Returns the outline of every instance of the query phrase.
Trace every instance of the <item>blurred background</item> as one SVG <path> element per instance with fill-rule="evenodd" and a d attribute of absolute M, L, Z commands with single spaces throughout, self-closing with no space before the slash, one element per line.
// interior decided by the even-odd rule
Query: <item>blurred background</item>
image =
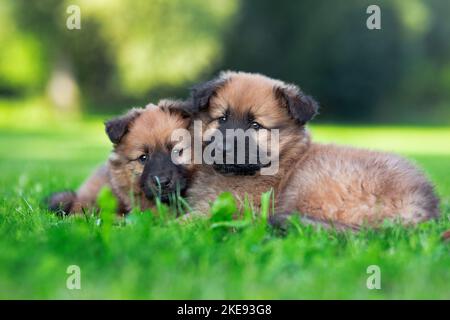
<path fill-rule="evenodd" d="M 304 91 L 316 97 L 322 106 L 319 122 L 420 124 L 425 125 L 449 125 L 450 118 L 450 0 L 401 0 L 379 1 L 352 0 L 342 1 L 318 0 L 288 1 L 254 0 L 131 0 L 42 0 L 38 1 L 16 0 L 1 0 L 0 5 L 0 111 L 7 120 L 26 112 L 31 122 L 54 117 L 81 117 L 98 114 L 115 114 L 135 105 L 141 105 L 166 97 L 185 98 L 192 84 L 211 78 L 223 69 L 257 72 L 300 85 Z M 368 30 L 366 9 L 372 3 L 381 7 L 381 30 Z M 81 30 L 70 30 L 66 27 L 67 7 L 74 4 L 81 8 Z"/>

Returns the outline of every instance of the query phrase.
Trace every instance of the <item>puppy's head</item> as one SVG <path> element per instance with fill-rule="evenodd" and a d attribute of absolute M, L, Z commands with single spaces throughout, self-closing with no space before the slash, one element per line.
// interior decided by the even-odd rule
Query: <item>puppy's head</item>
<path fill-rule="evenodd" d="M 231 152 L 235 156 L 227 158 L 236 160 L 242 148 L 238 150 L 239 143 L 234 136 L 234 141 L 228 141 L 226 131 L 241 130 L 251 133 L 246 135 L 245 146 L 252 144 L 262 147 L 261 137 L 266 138 L 268 133 L 274 129 L 278 129 L 277 156 L 280 162 L 298 152 L 309 143 L 309 137 L 305 129 L 305 124 L 317 114 L 318 105 L 311 97 L 306 95 L 296 86 L 258 74 L 238 72 L 224 72 L 217 78 L 192 88 L 192 96 L 193 106 L 199 117 L 205 125 L 204 129 L 206 140 L 216 131 L 220 132 L 224 140 L 222 144 L 225 154 Z M 244 162 L 232 163 L 228 161 L 221 161 L 227 163 L 214 163 L 215 169 L 222 173 L 241 174 L 254 174 L 267 164 L 260 163 L 258 156 L 252 164 L 248 161 L 251 154 L 251 148 L 245 148 Z M 265 131 L 265 135 L 260 135 L 261 131 Z"/>
<path fill-rule="evenodd" d="M 106 123 L 106 133 L 115 147 L 109 161 L 111 170 L 113 188 L 125 198 L 131 193 L 142 202 L 140 206 L 147 207 L 155 197 L 159 197 L 163 202 L 167 202 L 171 194 L 184 192 L 192 170 L 191 166 L 174 163 L 172 159 L 173 153 L 181 153 L 185 150 L 174 149 L 175 144 L 172 140 L 172 131 L 179 129 L 187 129 L 190 123 L 190 115 L 184 111 L 184 102 L 164 100 L 160 102 L 158 106 L 150 105 L 142 109 L 133 109 L 123 116 L 111 120 Z"/>

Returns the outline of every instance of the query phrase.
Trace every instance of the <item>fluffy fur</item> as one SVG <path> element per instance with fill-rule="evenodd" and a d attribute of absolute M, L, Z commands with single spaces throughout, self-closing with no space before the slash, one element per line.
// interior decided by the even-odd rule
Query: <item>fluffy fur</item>
<path fill-rule="evenodd" d="M 217 120 L 225 113 L 244 116 L 250 113 L 266 129 L 280 129 L 280 170 L 273 176 L 264 176 L 259 174 L 248 176 L 222 175 L 207 165 L 200 166 L 188 191 L 189 200 L 196 211 L 207 212 L 211 201 L 223 191 L 230 191 L 241 201 L 247 196 L 258 206 L 261 193 L 273 189 L 276 196 L 276 215 L 274 222 L 295 212 L 299 212 L 316 222 L 325 222 L 350 227 L 358 227 L 365 223 L 375 226 L 385 219 L 398 220 L 406 224 L 415 223 L 439 216 L 438 200 L 434 193 L 432 185 L 420 171 L 405 159 L 391 154 L 337 146 L 311 143 L 305 124 L 317 114 L 317 105 L 311 97 L 307 96 L 297 87 L 257 74 L 237 72 L 224 72 L 218 78 L 195 87 L 192 91 L 192 100 L 199 119 L 203 121 L 205 129 L 218 128 Z"/>
<path fill-rule="evenodd" d="M 119 213 L 127 213 L 135 204 L 144 209 L 151 208 L 154 204 L 153 199 L 149 199 L 143 191 L 141 178 L 145 165 L 138 160 L 141 155 L 158 151 L 170 154 L 172 145 L 171 136 L 173 130 L 181 128 L 188 128 L 190 121 L 188 114 L 184 111 L 183 102 L 164 100 L 157 106 L 151 104 L 144 108 L 137 108 L 130 110 L 127 114 L 106 123 L 106 131 L 114 146 L 113 150 L 107 162 L 91 175 L 76 192 L 69 191 L 53 194 L 49 200 L 49 209 L 61 213 L 78 213 L 83 210 L 95 208 L 95 204 L 98 193 L 103 186 L 109 186 L 119 201 Z M 191 166 L 186 166 L 183 172 L 190 174 Z"/>

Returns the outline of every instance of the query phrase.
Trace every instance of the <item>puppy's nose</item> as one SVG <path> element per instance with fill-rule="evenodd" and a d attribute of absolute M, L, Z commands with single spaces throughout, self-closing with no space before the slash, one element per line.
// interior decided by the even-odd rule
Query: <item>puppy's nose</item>
<path fill-rule="evenodd" d="M 156 186 L 160 186 L 162 188 L 168 187 L 171 181 L 168 177 L 162 176 L 153 176 L 152 178 L 153 182 Z"/>

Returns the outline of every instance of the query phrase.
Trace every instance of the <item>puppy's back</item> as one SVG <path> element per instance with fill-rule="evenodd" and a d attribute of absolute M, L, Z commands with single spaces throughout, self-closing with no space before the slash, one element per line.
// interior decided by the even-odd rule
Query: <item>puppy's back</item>
<path fill-rule="evenodd" d="M 291 172 L 287 181 L 282 189 L 278 203 L 281 211 L 297 211 L 323 219 L 332 220 L 344 223 L 360 225 L 364 223 L 375 225 L 386 219 L 399 220 L 406 224 L 413 224 L 439 216 L 438 200 L 430 183 L 421 171 L 404 158 L 392 154 L 332 145 L 313 144 Z"/>

